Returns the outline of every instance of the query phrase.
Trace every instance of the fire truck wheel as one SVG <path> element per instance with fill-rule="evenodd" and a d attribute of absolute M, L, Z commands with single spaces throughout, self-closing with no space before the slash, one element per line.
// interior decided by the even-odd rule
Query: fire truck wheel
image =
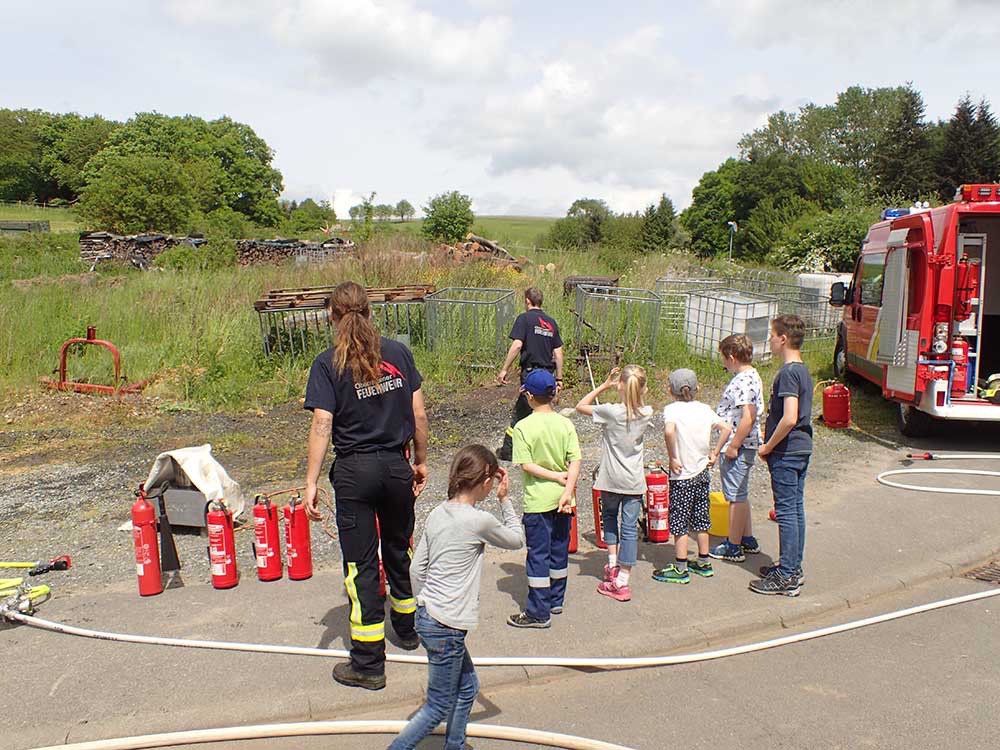
<path fill-rule="evenodd" d="M 897 426 L 900 433 L 907 437 L 925 437 L 933 431 L 934 425 L 934 420 L 931 416 L 909 404 L 897 403 Z"/>
<path fill-rule="evenodd" d="M 838 334 L 833 356 L 833 373 L 836 378 L 840 379 L 844 379 L 847 373 L 846 352 L 846 344 L 842 336 Z"/>

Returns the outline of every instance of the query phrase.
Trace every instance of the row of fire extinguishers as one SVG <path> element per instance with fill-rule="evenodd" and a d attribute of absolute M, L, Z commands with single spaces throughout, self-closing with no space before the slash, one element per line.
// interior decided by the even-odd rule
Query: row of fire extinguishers
<path fill-rule="evenodd" d="M 669 476 L 660 461 L 648 464 L 645 477 L 646 491 L 639 524 L 643 527 L 645 541 L 653 543 L 667 543 L 670 537 L 668 517 L 669 513 Z M 596 540 L 599 548 L 606 549 L 607 545 L 603 538 L 603 529 L 601 491 L 592 487 L 593 512 L 595 521 Z"/>
<path fill-rule="evenodd" d="M 163 586 L 155 507 L 148 501 L 145 489 L 141 485 L 131 512 L 137 576 L 140 596 L 161 594 Z M 208 537 L 208 554 L 213 588 L 231 589 L 239 583 L 239 574 L 236 561 L 235 532 L 232 513 L 223 502 L 211 501 L 206 504 L 205 518 Z M 254 534 L 253 549 L 258 577 L 262 581 L 272 581 L 282 578 L 283 568 L 277 507 L 268 495 L 258 495 L 255 499 L 252 513 Z M 296 495 L 282 510 L 285 525 L 284 542 L 289 579 L 302 580 L 310 578 L 313 572 L 311 547 L 310 524 L 300 497 Z"/>

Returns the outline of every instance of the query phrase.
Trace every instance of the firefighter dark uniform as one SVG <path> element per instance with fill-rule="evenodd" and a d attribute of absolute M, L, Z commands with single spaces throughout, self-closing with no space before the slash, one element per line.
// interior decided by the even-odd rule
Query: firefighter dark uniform
<path fill-rule="evenodd" d="M 416 608 L 409 576 L 414 515 L 413 472 L 405 451 L 416 430 L 411 395 L 420 389 L 422 380 L 409 350 L 404 345 L 383 337 L 381 341 L 382 374 L 377 382 L 355 383 L 349 368 L 338 375 L 332 364 L 332 349 L 318 356 L 311 367 L 304 408 L 328 410 L 333 416 L 332 439 L 335 455 L 330 471 L 347 593 L 350 601 L 351 662 L 358 674 L 383 675 L 385 658 L 384 601 L 379 592 L 378 548 L 380 531 L 382 559 L 387 579 L 393 629 L 403 640 L 415 640 L 414 615 Z"/>
<path fill-rule="evenodd" d="M 557 322 L 538 308 L 533 307 L 518 316 L 513 325 L 509 337 L 512 341 L 519 340 L 523 343 L 520 352 L 520 377 L 522 385 L 526 375 L 531 371 L 539 368 L 554 372 L 555 366 L 553 351 L 563 346 Z M 532 411 L 525 395 L 522 391 L 515 403 L 510 424 L 506 431 L 503 443 L 496 453 L 501 460 L 511 460 L 513 428 L 517 422 L 529 415 Z"/>

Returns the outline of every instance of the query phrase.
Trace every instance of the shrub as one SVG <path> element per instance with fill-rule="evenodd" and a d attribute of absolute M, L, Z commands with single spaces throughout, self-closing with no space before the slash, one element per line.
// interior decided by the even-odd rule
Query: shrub
<path fill-rule="evenodd" d="M 156 257 L 155 264 L 158 268 L 182 271 L 203 271 L 230 268 L 236 266 L 236 253 L 235 242 L 228 240 L 214 239 L 198 247 L 185 243 L 177 245 L 165 251 Z"/>

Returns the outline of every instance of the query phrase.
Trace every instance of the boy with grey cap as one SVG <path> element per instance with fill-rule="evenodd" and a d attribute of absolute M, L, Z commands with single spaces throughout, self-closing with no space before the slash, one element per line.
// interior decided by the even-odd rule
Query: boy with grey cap
<path fill-rule="evenodd" d="M 652 573 L 656 581 L 689 584 L 691 572 L 703 577 L 712 577 L 714 573 L 709 556 L 709 498 L 710 468 L 715 462 L 718 451 L 728 438 L 732 428 L 728 421 L 718 416 L 711 407 L 694 399 L 699 388 L 696 374 L 691 369 L 683 368 L 672 371 L 669 376 L 670 389 L 675 401 L 664 408 L 663 414 L 665 442 L 669 456 L 670 486 L 669 524 L 671 533 L 675 538 L 675 562 Z M 698 559 L 688 562 L 688 533 L 693 530 L 697 533 Z M 712 431 L 717 428 L 720 434 L 714 454 L 711 449 Z"/>

